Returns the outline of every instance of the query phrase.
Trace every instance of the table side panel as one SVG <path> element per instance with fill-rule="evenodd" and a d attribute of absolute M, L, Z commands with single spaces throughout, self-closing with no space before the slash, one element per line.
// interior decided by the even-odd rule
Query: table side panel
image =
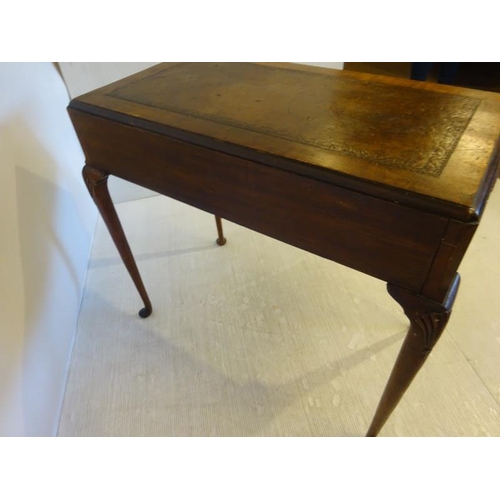
<path fill-rule="evenodd" d="M 161 135 L 90 115 L 74 110 L 69 110 L 89 165 L 153 190 L 287 243 L 386 281 L 416 292 L 420 291 L 431 266 L 448 223 L 448 219 L 428 214 L 309 178 L 204 148 L 173 140 Z"/>

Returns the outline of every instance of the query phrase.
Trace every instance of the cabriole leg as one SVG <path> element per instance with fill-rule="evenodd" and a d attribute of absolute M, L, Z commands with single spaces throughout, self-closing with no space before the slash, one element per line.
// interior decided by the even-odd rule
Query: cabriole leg
<path fill-rule="evenodd" d="M 414 294 L 396 286 L 388 284 L 388 292 L 402 307 L 410 322 L 409 330 L 400 351 L 368 432 L 367 436 L 372 437 L 377 435 L 387 420 L 427 358 L 440 337 L 448 321 L 458 288 L 460 279 L 457 272 L 443 303 L 439 303 L 422 296 Z"/>
<path fill-rule="evenodd" d="M 105 223 L 119 253 L 144 303 L 144 308 L 139 311 L 139 315 L 143 318 L 148 317 L 152 312 L 152 306 L 144 286 L 136 264 L 110 196 L 107 185 L 108 174 L 102 171 L 86 165 L 83 169 L 82 174 L 88 189 Z"/>

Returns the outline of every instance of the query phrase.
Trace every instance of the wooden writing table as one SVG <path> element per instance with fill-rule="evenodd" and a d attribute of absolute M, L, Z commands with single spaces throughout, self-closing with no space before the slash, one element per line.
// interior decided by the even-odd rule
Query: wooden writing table
<path fill-rule="evenodd" d="M 87 159 L 82 174 L 145 305 L 139 314 L 146 318 L 153 310 L 107 189 L 107 177 L 112 174 L 216 215 L 220 244 L 224 243 L 220 217 L 388 282 L 388 293 L 403 307 L 411 325 L 367 435 L 377 435 L 436 343 L 447 323 L 459 284 L 458 267 L 476 229 L 497 174 L 499 159 L 500 99 L 493 94 L 438 85 L 288 64 L 212 63 L 176 63 L 159 65 L 71 101 L 69 112 Z"/>

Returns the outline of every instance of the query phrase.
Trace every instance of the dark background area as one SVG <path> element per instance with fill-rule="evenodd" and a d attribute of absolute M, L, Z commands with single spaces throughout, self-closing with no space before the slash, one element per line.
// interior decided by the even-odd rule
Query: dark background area
<path fill-rule="evenodd" d="M 456 80 L 454 85 L 463 87 L 496 92 L 500 92 L 500 63 L 496 62 L 460 62 Z M 407 62 L 388 63 L 382 62 L 371 62 L 367 63 L 359 62 L 348 62 L 344 63 L 344 70 L 357 71 L 406 78 L 410 78 L 411 63 Z M 435 63 L 428 81 L 436 82 L 440 63 Z"/>

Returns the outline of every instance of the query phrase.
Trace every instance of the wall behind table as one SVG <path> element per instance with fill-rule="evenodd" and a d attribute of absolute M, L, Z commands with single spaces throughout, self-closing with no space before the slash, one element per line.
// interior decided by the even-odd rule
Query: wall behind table
<path fill-rule="evenodd" d="M 66 110 L 69 99 L 63 80 L 52 63 L 1 63 L 0 68 L 0 191 L 0 436 L 48 436 L 56 434 L 73 341 L 96 218 L 96 210 L 80 177 L 84 157 Z"/>

